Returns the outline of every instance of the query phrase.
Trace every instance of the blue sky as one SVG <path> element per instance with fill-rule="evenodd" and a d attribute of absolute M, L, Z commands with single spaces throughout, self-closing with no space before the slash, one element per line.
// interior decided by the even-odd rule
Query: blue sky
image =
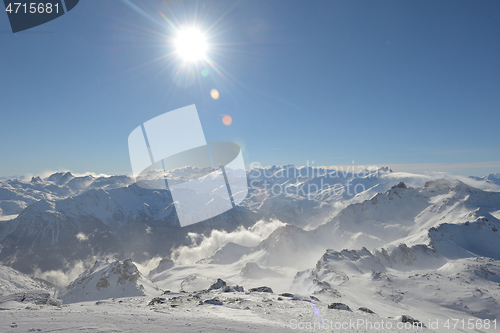
<path fill-rule="evenodd" d="M 0 176 L 43 173 L 54 170 L 71 170 L 77 173 L 131 173 L 127 141 L 130 132 L 140 124 L 162 113 L 196 103 L 207 141 L 234 141 L 242 146 L 246 163 L 313 165 L 389 165 L 397 170 L 418 171 L 447 171 L 460 174 L 475 175 L 500 171 L 499 125 L 500 121 L 500 2 L 495 1 L 190 1 L 82 1 L 69 13 L 53 21 L 26 31 L 12 35 L 6 13 L 0 13 Z M 207 35 L 211 64 L 202 61 L 185 66 L 174 54 L 172 39 L 180 27 L 194 24 Z M 229 127 L 222 123 L 224 113 L 234 120 Z M 218 101 L 210 97 L 211 88 L 221 92 Z M 202 69 L 208 69 L 209 76 L 201 76 Z"/>

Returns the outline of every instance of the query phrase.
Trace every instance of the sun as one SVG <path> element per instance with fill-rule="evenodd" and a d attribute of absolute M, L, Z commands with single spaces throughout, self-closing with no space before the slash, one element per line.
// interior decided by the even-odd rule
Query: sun
<path fill-rule="evenodd" d="M 190 62 L 194 62 L 205 58 L 208 47 L 205 37 L 202 32 L 195 28 L 190 28 L 188 29 L 180 30 L 177 35 L 175 42 L 176 49 L 178 54 L 182 60 Z"/>

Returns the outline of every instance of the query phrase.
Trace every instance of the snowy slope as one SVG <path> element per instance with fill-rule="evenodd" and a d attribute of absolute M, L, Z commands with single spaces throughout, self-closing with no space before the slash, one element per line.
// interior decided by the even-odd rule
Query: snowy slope
<path fill-rule="evenodd" d="M 353 203 L 342 210 L 329 222 L 313 230 L 305 230 L 290 224 L 277 229 L 257 246 L 244 253 L 237 261 L 231 260 L 228 265 L 214 265 L 210 258 L 191 266 L 175 266 L 155 277 L 155 281 L 164 288 L 179 290 L 184 280 L 208 283 L 217 276 L 248 288 L 257 284 L 268 285 L 280 292 L 291 292 L 298 295 L 313 295 L 328 302 L 342 302 L 354 307 L 368 307 L 384 318 L 400 316 L 404 313 L 425 320 L 439 320 L 443 323 L 451 318 L 475 318 L 481 320 L 498 320 L 500 309 L 499 269 L 500 247 L 498 212 L 500 208 L 500 193 L 475 188 L 458 180 L 439 179 L 425 182 L 422 187 L 412 188 L 403 183 L 397 184 L 384 193 L 377 194 L 365 201 Z M 223 245 L 219 251 L 226 252 Z"/>
<path fill-rule="evenodd" d="M 73 313 L 81 304 L 82 316 L 105 318 L 107 311 L 124 322 L 114 321 L 109 330 L 127 328 L 125 322 L 139 330 L 145 329 L 126 320 L 126 311 L 144 314 L 150 320 L 138 321 L 142 325 L 165 324 L 163 316 L 170 315 L 169 320 L 184 321 L 174 329 L 182 332 L 189 319 L 200 330 L 212 329 L 206 322 L 216 322 L 213 327 L 248 330 L 250 325 L 262 331 L 283 329 L 290 332 L 290 318 L 316 321 L 320 318 L 385 320 L 396 323 L 408 315 L 426 322 L 439 319 L 442 323 L 450 318 L 490 320 L 498 319 L 500 299 L 500 187 L 492 181 L 495 177 L 470 178 L 428 174 L 422 175 L 393 172 L 385 168 L 377 169 L 375 174 L 356 174 L 321 168 L 274 167 L 249 172 L 249 195 L 240 206 L 206 222 L 184 228 L 179 227 L 169 192 L 164 190 L 150 190 L 127 184 L 124 178 L 86 176 L 76 177 L 67 173 L 56 174 L 46 179 L 33 179 L 30 183 L 10 180 L 0 183 L 0 207 L 24 207 L 16 219 L 0 222 L 0 260 L 29 273 L 36 265 L 44 270 L 59 269 L 72 260 L 85 260 L 92 256 L 103 257 L 115 253 L 120 260 L 130 257 L 138 263 L 158 256 L 164 258 L 145 278 L 130 261 L 98 261 L 72 283 L 63 299 L 70 306 L 62 311 L 78 322 Z M 219 278 L 234 286 L 243 286 L 247 293 L 206 291 Z M 178 169 L 170 175 L 179 182 L 207 172 L 200 169 Z M 261 234 L 252 229 L 260 219 L 263 225 L 271 225 L 271 220 L 281 220 Z M 185 258 L 196 258 L 188 266 L 173 254 L 181 245 Z M 247 290 L 264 286 L 271 287 L 275 293 L 254 293 Z M 353 311 L 329 309 L 328 304 L 345 303 Z M 351 192 L 335 192 L 335 185 L 349 185 Z M 54 316 L 53 312 L 39 308 L 40 319 Z M 45 321 L 32 321 L 38 328 L 53 329 Z M 148 305 L 153 297 L 165 298 L 152 305 Z M 365 313 L 361 307 L 373 310 L 375 314 Z M 63 321 L 58 328 L 68 328 Z M 86 323 L 75 325 L 84 329 Z M 441 326 L 437 331 L 449 331 Z M 163 295 L 162 290 L 173 291 Z"/>
<path fill-rule="evenodd" d="M 313 265 L 312 258 L 317 258 L 328 248 L 339 250 L 346 248 L 353 249 L 365 247 L 372 249 L 386 246 L 396 246 L 402 242 L 409 246 L 421 244 L 435 248 L 444 256 L 450 258 L 459 258 L 477 255 L 495 258 L 500 257 L 500 248 L 494 245 L 500 243 L 500 221 L 494 216 L 500 208 L 500 193 L 485 191 L 467 185 L 457 180 L 451 181 L 445 180 L 428 181 L 422 188 L 409 188 L 403 183 L 399 183 L 384 193 L 375 194 L 371 199 L 358 203 L 353 203 L 342 210 L 328 222 L 313 230 L 306 231 L 290 225 L 278 229 L 258 247 L 252 250 L 254 259 L 261 264 L 273 266 L 278 264 L 292 266 L 298 269 L 304 269 Z"/>
<path fill-rule="evenodd" d="M 385 251 L 377 251 L 373 253 L 365 249 L 358 251 L 327 251 L 312 270 L 304 271 L 296 275 L 293 291 L 313 293 L 321 297 L 322 295 L 344 300 L 352 304 L 363 304 L 377 311 L 380 315 L 389 316 L 402 309 L 420 318 L 461 318 L 468 316 L 492 320 L 497 319 L 500 312 L 500 293 L 498 288 L 500 279 L 500 265 L 497 260 L 481 257 L 466 258 L 448 261 L 427 247 L 403 247 Z"/>
<path fill-rule="evenodd" d="M 500 185 L 500 173 L 494 173 L 490 174 L 484 175 L 480 177 L 474 177 L 472 176 L 469 178 L 474 179 L 480 181 L 484 181 L 490 183 L 498 185 Z"/>
<path fill-rule="evenodd" d="M 317 331 L 335 331 L 335 325 L 354 323 L 362 320 L 354 331 L 358 333 L 373 332 L 365 327 L 366 324 L 387 323 L 397 332 L 396 326 L 400 324 L 404 332 L 435 332 L 427 328 L 404 329 L 404 323 L 394 318 L 390 319 L 364 312 L 353 307 L 352 311 L 337 310 L 328 308 L 329 303 L 315 300 L 313 305 L 310 300 L 294 299 L 269 293 L 241 293 L 237 292 L 223 293 L 214 291 L 207 293 L 188 294 L 184 293 L 173 293 L 161 296 L 158 302 L 151 303 L 152 297 L 140 297 L 113 299 L 64 305 L 60 308 L 44 306 L 33 306 L 27 307 L 16 304 L 0 307 L 0 330 L 7 333 L 36 331 L 47 332 L 55 331 L 60 332 L 177 332 L 181 333 L 196 332 L 295 332 L 311 332 L 306 327 L 315 325 Z"/>
<path fill-rule="evenodd" d="M 151 275 L 152 276 L 167 270 L 173 267 L 174 266 L 174 262 L 169 258 L 162 258 L 159 263 L 157 267 L 148 272 L 148 279 Z"/>
<path fill-rule="evenodd" d="M 4 266 L 0 266 L 0 296 L 4 296 L 17 293 L 22 293 L 33 290 L 44 290 L 53 294 L 55 289 L 53 285 L 48 282 L 41 279 L 29 276 L 13 269 L 9 267 Z"/>
<path fill-rule="evenodd" d="M 244 255 L 249 252 L 250 248 L 246 246 L 241 245 L 231 242 L 230 242 L 215 251 L 210 257 L 202 259 L 200 262 L 202 263 L 217 264 L 229 264 L 233 263 L 237 261 Z"/>
<path fill-rule="evenodd" d="M 144 278 L 130 259 L 121 262 L 115 259 L 111 260 L 109 259 L 105 261 L 96 261 L 93 267 L 83 273 L 67 287 L 68 291 L 61 299 L 66 303 L 70 303 L 100 300 L 111 298 L 130 297 L 137 296 L 154 295 L 160 291 L 148 280 Z"/>
<path fill-rule="evenodd" d="M 41 200 L 30 205 L 14 220 L 0 223 L 0 260 L 26 273 L 33 273 L 34 262 L 42 270 L 59 270 L 66 262 L 74 260 L 85 260 L 91 256 L 117 255 L 122 259 L 130 257 L 136 261 L 143 261 L 157 255 L 164 257 L 169 256 L 171 248 L 185 243 L 185 239 L 189 232 L 208 233 L 215 228 L 231 231 L 241 226 L 252 226 L 261 216 L 242 207 L 238 207 L 201 223 L 183 228 L 179 224 L 169 191 L 143 189 L 134 184 L 126 187 L 111 190 L 95 189 L 89 190 L 77 196 L 55 201 Z"/>

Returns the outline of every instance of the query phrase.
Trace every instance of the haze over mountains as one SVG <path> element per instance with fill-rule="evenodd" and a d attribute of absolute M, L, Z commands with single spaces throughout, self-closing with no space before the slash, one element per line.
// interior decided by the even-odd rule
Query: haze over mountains
<path fill-rule="evenodd" d="M 197 224 L 181 228 L 168 190 L 155 190 L 139 187 L 127 176 L 73 176 L 70 172 L 54 174 L 44 179 L 37 177 L 25 182 L 13 179 L 0 180 L 0 260 L 3 272 L 1 281 L 11 281 L 1 291 L 4 296 L 26 290 L 42 289 L 55 296 L 55 287 L 35 279 L 15 287 L 12 283 L 16 270 L 48 279 L 62 287 L 57 294 L 66 303 L 102 300 L 115 297 L 157 297 L 164 290 L 192 293 L 208 289 L 206 297 L 217 295 L 221 305 L 244 309 L 229 302 L 225 294 L 209 288 L 219 277 L 230 286 L 241 286 L 246 289 L 267 285 L 276 293 L 293 293 L 291 302 L 314 296 L 322 313 L 328 303 L 341 301 L 353 308 L 368 307 L 381 318 L 396 317 L 408 313 L 421 320 L 455 318 L 497 319 L 500 306 L 500 174 L 466 178 L 442 174 L 422 175 L 394 172 L 386 168 L 343 171 L 334 169 L 286 166 L 266 168 L 248 171 L 249 194 L 241 205 L 221 215 Z M 177 169 L 168 176 L 180 181 L 188 180 L 202 171 L 191 169 Z M 192 309 L 198 305 L 179 294 L 174 307 Z M 253 314 L 266 318 L 271 315 L 261 312 L 254 298 L 247 296 L 248 306 Z M 227 287 L 238 296 L 241 290 Z"/>

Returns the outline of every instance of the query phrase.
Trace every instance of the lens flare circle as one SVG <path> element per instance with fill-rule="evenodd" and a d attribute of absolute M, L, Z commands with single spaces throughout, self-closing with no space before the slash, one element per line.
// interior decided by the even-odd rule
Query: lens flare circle
<path fill-rule="evenodd" d="M 216 89 L 212 89 L 210 92 L 211 97 L 215 100 L 218 100 L 220 96 L 220 94 L 218 90 Z"/>
<path fill-rule="evenodd" d="M 229 126 L 232 124 L 232 117 L 229 115 L 225 115 L 222 117 L 222 121 L 224 125 Z"/>
<path fill-rule="evenodd" d="M 194 28 L 191 28 L 178 31 L 177 36 L 175 40 L 175 45 L 177 52 L 181 59 L 189 62 L 193 62 L 205 58 L 208 47 L 205 36 L 198 29 Z"/>

